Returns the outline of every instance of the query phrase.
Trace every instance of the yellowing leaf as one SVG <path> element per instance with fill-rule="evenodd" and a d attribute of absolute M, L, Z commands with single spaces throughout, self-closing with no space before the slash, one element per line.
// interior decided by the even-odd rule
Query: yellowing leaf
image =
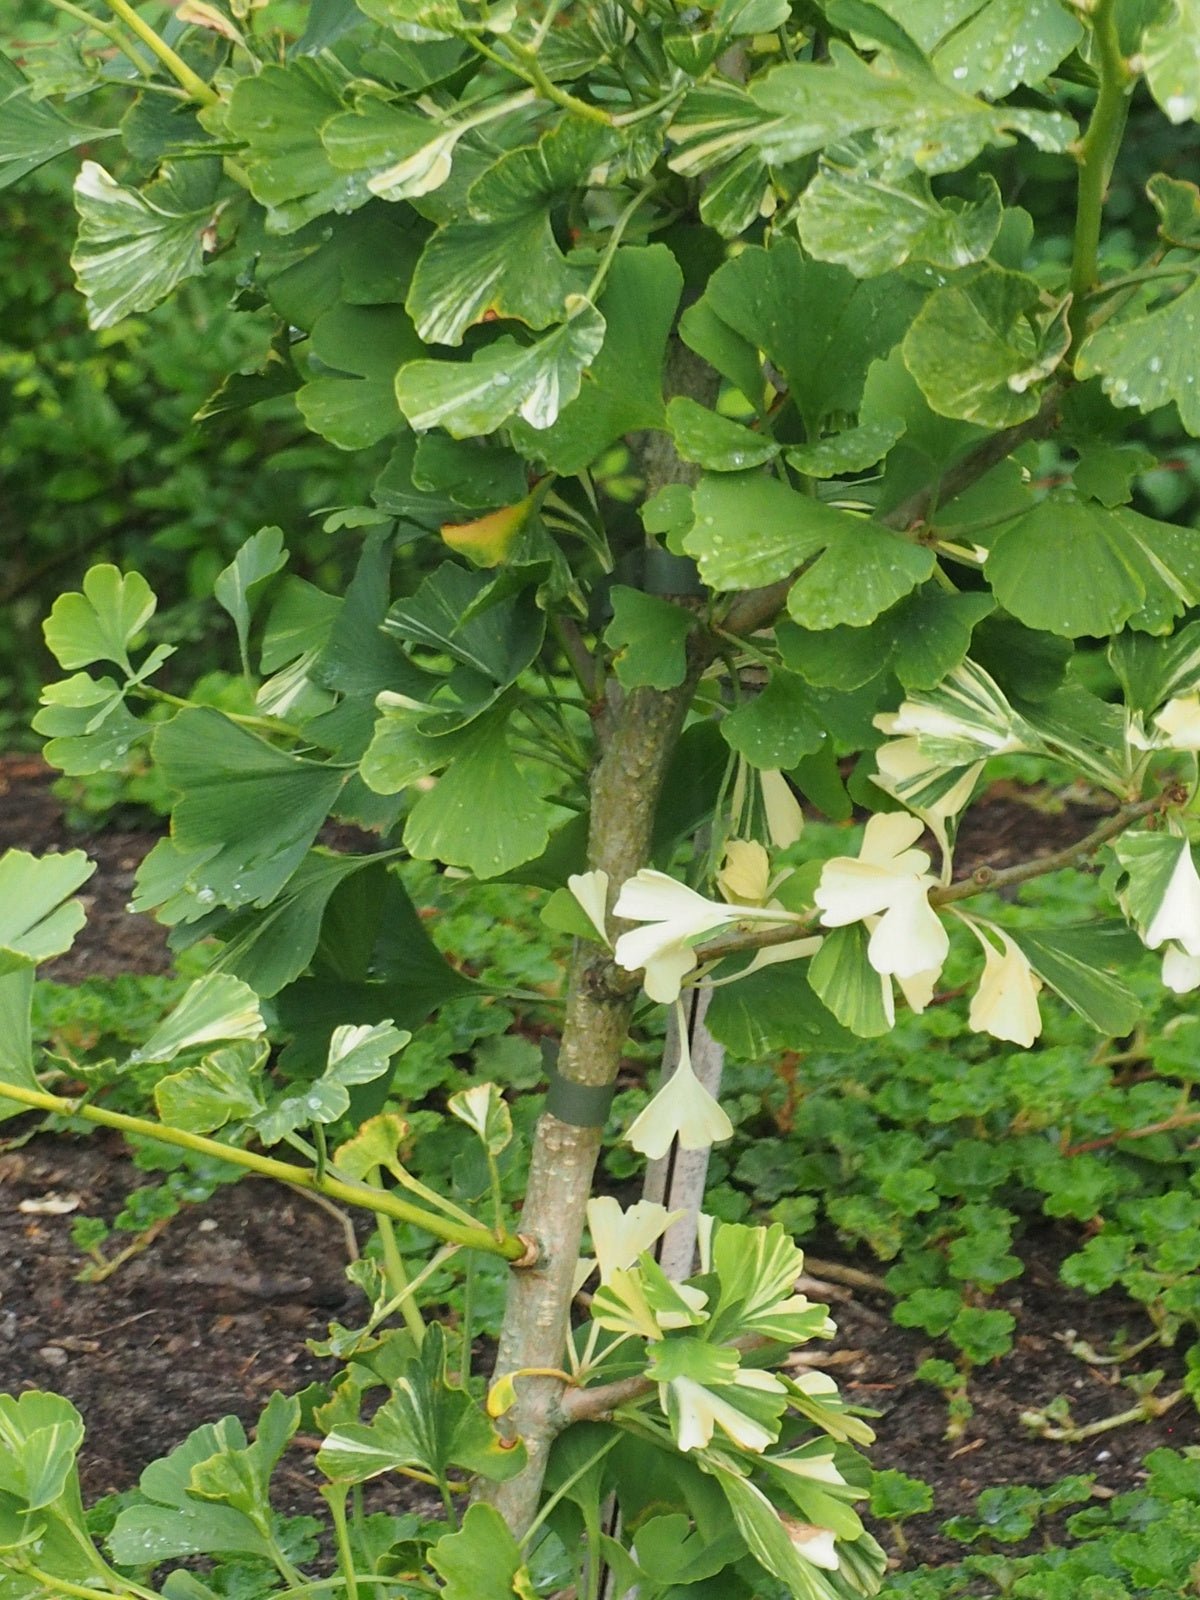
<path fill-rule="evenodd" d="M 532 495 L 514 505 L 501 508 L 471 522 L 459 524 L 444 524 L 440 530 L 444 542 L 454 551 L 464 556 L 476 567 L 489 568 L 498 566 L 505 561 L 518 535 L 527 522 L 533 503 Z"/>

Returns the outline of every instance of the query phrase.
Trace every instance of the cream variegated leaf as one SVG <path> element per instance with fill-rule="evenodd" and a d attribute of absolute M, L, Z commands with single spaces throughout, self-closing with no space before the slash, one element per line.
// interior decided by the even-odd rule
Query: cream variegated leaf
<path fill-rule="evenodd" d="M 401 368 L 395 383 L 399 407 L 415 431 L 440 426 L 453 437 L 462 440 L 492 433 L 515 413 L 537 430 L 549 428 L 562 410 L 579 392 L 583 374 L 602 347 L 605 321 L 592 304 L 578 297 L 567 297 L 567 321 L 539 339 L 523 345 L 507 335 L 480 350 L 468 362 L 415 360 Z"/>
<path fill-rule="evenodd" d="M 1200 879 L 1187 838 L 1175 832 L 1154 833 L 1141 829 L 1128 831 L 1114 843 L 1113 850 L 1126 876 L 1117 898 L 1130 921 L 1150 949 L 1156 949 L 1169 941 L 1179 945 L 1189 957 L 1200 957 Z"/>
<path fill-rule="evenodd" d="M 189 161 L 165 168 L 162 176 L 145 190 L 121 186 L 104 168 L 90 160 L 83 163 L 75 184 L 75 198 L 80 220 L 78 237 L 72 258 L 78 285 L 87 300 L 91 327 L 104 329 L 135 313 L 153 309 L 183 281 L 202 271 L 205 250 L 215 248 L 214 228 L 221 209 L 219 163 L 209 160 Z"/>

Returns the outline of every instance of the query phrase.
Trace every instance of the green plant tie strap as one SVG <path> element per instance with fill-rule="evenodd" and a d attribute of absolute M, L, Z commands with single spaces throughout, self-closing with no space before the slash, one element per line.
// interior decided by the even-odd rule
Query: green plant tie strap
<path fill-rule="evenodd" d="M 549 1084 L 545 1106 L 545 1110 L 562 1122 L 575 1127 L 601 1128 L 605 1126 L 616 1088 L 615 1082 L 599 1086 L 585 1084 L 562 1077 L 557 1068 L 558 1046 L 543 1040 L 542 1047 Z"/>

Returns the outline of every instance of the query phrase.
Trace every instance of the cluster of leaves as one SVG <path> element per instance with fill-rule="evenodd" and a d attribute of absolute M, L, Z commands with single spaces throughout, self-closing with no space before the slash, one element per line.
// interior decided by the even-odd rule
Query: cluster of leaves
<path fill-rule="evenodd" d="M 1125 648 L 1126 724 L 1060 675 L 1068 653 L 1044 642 L 1132 629 L 1161 634 L 1200 593 L 1188 538 L 1127 506 L 1143 456 L 1119 442 L 1130 413 L 1173 402 L 1187 426 L 1189 373 L 1176 365 L 1193 292 L 1195 191 L 1166 172 L 1147 185 L 1161 228 L 1150 254 L 1087 322 L 1091 263 L 1032 259 L 1030 214 L 1005 203 L 986 162 L 1023 139 L 1052 159 L 1074 147 L 1075 76 L 1132 92 L 1134 41 L 1148 89 L 1174 123 L 1194 104 L 1167 67 L 1176 24 L 1106 12 L 1091 34 L 1060 5 L 999 25 L 987 7 L 962 27 L 880 6 L 829 15 L 830 53 L 777 63 L 764 35 L 789 16 L 733 13 L 685 44 L 667 17 L 646 20 L 638 75 L 623 84 L 592 17 L 474 19 L 340 6 L 278 59 L 270 12 L 191 41 L 226 61 L 220 92 L 204 87 L 168 41 L 159 53 L 200 107 L 157 119 L 141 160 L 160 174 L 145 192 L 86 161 L 75 186 L 82 227 L 73 262 L 97 328 L 145 310 L 202 270 L 205 242 L 253 249 L 254 295 L 305 337 L 263 368 L 268 391 L 285 368 L 308 426 L 345 450 L 392 441 L 392 456 L 355 521 L 376 525 L 344 601 L 289 576 L 279 532 L 259 531 L 216 580 L 249 675 L 252 612 L 269 591 L 255 717 L 185 709 L 154 733 L 155 767 L 176 796 L 172 833 L 142 871 L 138 899 L 189 936 L 227 936 L 227 962 L 267 996 L 295 987 L 313 951 L 307 936 L 281 957 L 281 893 L 308 929 L 359 869 L 303 861 L 327 813 L 402 832 L 404 850 L 474 874 L 559 882 L 579 859 L 590 737 L 584 699 L 541 694 L 531 673 L 562 665 L 546 616 L 590 618 L 621 555 L 590 488 L 589 467 L 634 429 L 661 428 L 700 481 L 668 484 L 642 508 L 660 574 L 611 588 L 606 644 L 620 685 L 668 690 L 684 679 L 695 619 L 660 596 L 672 556 L 689 558 L 717 594 L 789 581 L 765 693 L 719 718 L 721 762 L 696 812 L 711 808 L 734 762 L 785 769 L 834 811 L 845 804 L 833 757 L 873 744 L 881 712 L 901 737 L 880 755 L 879 786 L 948 838 L 983 758 L 1001 748 L 1047 751 L 1128 801 L 1169 780 L 1192 734 L 1163 722 L 1195 697 L 1193 657 Z M 80 600 L 60 601 L 46 636 L 66 669 L 115 664 L 120 678 L 82 673 L 50 686 L 38 722 L 52 759 L 77 776 L 113 767 L 155 731 L 129 710 L 169 659 L 162 645 L 134 665 L 128 652 L 157 603 L 142 580 L 94 568 Z M 858 919 L 816 894 L 828 933 L 808 975 L 836 1020 L 862 1035 L 886 1030 L 899 970 Z M 997 430 L 1045 427 L 1060 404 L 1073 484 L 1044 492 L 1013 451 L 965 491 L 920 499 L 930 480 Z M 1081 1005 L 1117 999 L 1100 957 L 1049 937 L 1001 956 Z M 1185 837 L 1131 841 L 1122 903 L 1150 943 Z M 31 163 L 97 133 L 39 101 L 37 74 L 5 101 Z M 662 400 L 662 359 L 688 273 L 701 289 L 678 322 L 679 338 L 710 374 L 696 392 Z M 447 561 L 389 607 L 393 553 L 435 534 L 477 570 Z M 753 67 L 740 87 L 721 73 L 719 47 L 735 39 Z M 937 183 L 981 161 L 969 194 L 939 191 Z M 1094 135 L 1114 145 L 1118 122 L 1101 98 Z M 693 183 L 700 226 L 674 228 Z M 582 540 L 585 558 L 568 565 L 562 538 Z M 453 83 L 461 115 L 436 104 Z M 979 930 L 990 977 L 996 943 Z"/>
<path fill-rule="evenodd" d="M 94 1084 L 151 1062 L 162 1138 L 265 1167 L 257 1146 L 288 1143 L 306 1158 L 297 1180 L 370 1205 L 384 1220 L 368 1330 L 335 1330 L 330 1348 L 357 1357 L 401 1311 L 420 1350 L 390 1376 L 398 1419 L 386 1466 L 424 1474 L 451 1507 L 450 1465 L 483 1478 L 483 1500 L 424 1553 L 447 1593 L 513 1595 L 562 1584 L 530 1573 L 534 1537 L 587 1481 L 572 1545 L 594 1596 L 602 1560 L 642 1588 L 775 1585 L 804 1600 L 872 1593 L 881 1569 L 847 1502 L 856 1468 L 825 1449 L 850 1434 L 819 1395 L 753 1364 L 818 1327 L 787 1293 L 799 1260 L 778 1232 L 725 1221 L 697 1279 L 674 1283 L 644 1250 L 605 1263 L 589 1334 L 565 1345 L 598 1106 L 617 1076 L 638 978 L 656 1003 L 696 975 L 714 982 L 711 1029 L 733 1054 L 805 1050 L 817 1061 L 896 1024 L 897 990 L 914 1016 L 971 944 L 968 1026 L 1028 1051 L 1043 1028 L 1041 990 L 1107 1037 L 1134 1029 L 1141 1006 L 1127 971 L 1151 948 L 1174 992 L 1200 986 L 1200 883 L 1191 844 L 1200 732 L 1200 558 L 1192 532 L 1131 501 L 1148 470 L 1137 418 L 1171 408 L 1200 434 L 1195 335 L 1200 192 L 1156 169 L 1143 186 L 1154 238 L 1116 272 L 1101 248 L 1102 202 L 1132 97 L 1177 127 L 1200 106 L 1190 4 L 784 1 L 486 9 L 464 0 L 337 0 L 311 9 L 190 2 L 158 33 L 115 0 L 105 35 L 132 63 L 118 128 L 111 75 L 74 82 L 69 105 L 37 71 L 7 70 L 0 153 L 9 176 L 103 139 L 141 142 L 137 173 L 83 160 L 72 262 L 94 329 L 151 311 L 218 256 L 240 269 L 239 303 L 278 327 L 258 375 L 238 375 L 215 406 L 290 393 L 308 427 L 333 447 L 388 454 L 368 503 L 336 513 L 330 531 L 362 529 L 361 555 L 344 595 L 301 575 L 281 528 L 267 525 L 215 575 L 253 705 L 203 705 L 162 691 L 171 654 L 146 577 L 104 562 L 49 613 L 45 640 L 67 676 L 43 691 L 47 758 L 77 777 L 147 751 L 172 798 L 171 831 L 147 857 L 134 903 L 172 927 L 175 948 L 219 942 L 215 964 L 138 1052 Z M 398 1114 L 382 1109 L 411 1029 L 484 986 L 443 959 L 393 864 L 402 856 L 553 892 L 547 915 L 578 937 L 551 1114 L 534 1129 L 531 1173 L 557 1178 L 543 1276 L 512 1279 L 494 1400 L 502 1432 L 450 1397 L 436 1340 L 420 1333 L 392 1221 L 510 1260 L 502 1163 L 511 1115 L 494 1085 L 476 1084 L 449 1101 L 480 1142 L 464 1205 L 415 1176 Z M 953 843 L 989 762 L 1020 752 L 1103 794 L 1112 926 L 1024 923 L 1004 899 L 965 912 L 981 881 L 953 881 Z M 970 1264 L 982 1292 L 1016 1269 L 992 1160 L 950 1142 L 928 1185 L 911 1181 L 921 1145 L 875 1136 L 872 1180 L 906 1223 L 934 1205 L 939 1180 L 962 1201 L 954 1240 L 916 1253 L 903 1291 L 916 1318 L 944 1320 L 968 1360 L 998 1353 L 1004 1314 L 964 1301 L 949 1263 Z M 282 1399 L 246 1455 L 196 1462 L 186 1492 L 244 1515 L 267 1540 L 262 1486 L 276 1444 L 299 1419 Z M 627 1134 L 655 1156 L 732 1130 L 686 1057 Z M 604 1478 L 560 1408 L 617 1386 L 603 1449 L 633 1453 L 631 1538 L 611 1550 L 597 1519 Z M 40 1105 L 26 1025 L 31 966 L 56 940 L 17 922 L 0 1091 Z M 662 1455 L 707 1484 L 678 1508 L 688 1524 L 640 1532 L 640 1486 Z M 1069 257 L 1035 246 L 1032 213 L 1017 202 L 1028 168 L 1075 207 Z M 342 1516 L 357 1470 L 330 1478 L 344 1587 L 375 1556 L 353 1546 Z M 796 789 L 828 817 L 870 816 L 854 854 L 844 836 L 802 835 Z M 636 520 L 598 489 L 612 450 L 644 478 Z M 335 856 L 316 843 L 330 815 L 377 831 L 385 848 Z M 351 1379 L 329 1437 L 361 1461 L 363 1384 Z M 78 883 L 67 857 L 43 885 L 45 920 L 60 936 Z M 720 1495 L 719 1571 L 684 1551 Z M 1111 701 L 1089 686 L 1075 641 L 1104 640 Z M 1086 1162 L 1048 1190 L 1076 1215 L 1093 1200 Z M 292 1038 L 269 1071 L 262 1005 Z M 575 1455 L 547 1499 L 538 1498 L 554 1445 Z M 1053 429 L 1064 481 L 1033 472 Z M 1038 1189 L 1039 1171 L 1007 1167 L 998 1180 Z"/>
<path fill-rule="evenodd" d="M 395 1089 L 392 1061 L 411 1040 L 389 1022 L 333 1028 L 323 1068 L 302 1082 L 269 1073 L 261 1003 L 240 979 L 211 969 L 195 980 L 137 1048 L 111 1060 L 68 1063 L 94 1097 L 150 1071 L 159 1124 L 115 1114 L 128 1133 L 158 1136 L 192 1153 L 176 1184 L 134 1192 L 125 1226 L 147 1228 L 226 1179 L 220 1167 L 248 1166 L 377 1210 L 383 1249 L 347 1269 L 370 1306 L 363 1327 L 334 1326 L 317 1351 L 345 1363 L 337 1378 L 298 1397 L 273 1396 L 249 1445 L 236 1418 L 205 1426 L 143 1473 L 138 1495 L 126 1496 L 105 1534 L 107 1562 L 87 1532 L 74 1463 L 84 1427 L 69 1401 L 36 1391 L 0 1399 L 0 1435 L 8 1451 L 0 1479 L 0 1594 L 23 1598 L 67 1584 L 141 1596 L 156 1567 L 200 1555 L 246 1562 L 257 1593 L 303 1593 L 316 1543 L 289 1539 L 269 1500 L 272 1469 L 304 1421 L 325 1439 L 317 1456 L 347 1592 L 362 1580 L 399 1599 L 429 1591 L 422 1574 L 437 1573 L 453 1600 L 487 1600 L 554 1589 L 582 1563 L 594 1586 L 603 1562 L 636 1577 L 650 1596 L 718 1575 L 731 1596 L 759 1593 L 765 1573 L 809 1600 L 829 1600 L 821 1569 L 851 1573 L 860 1589 L 877 1588 L 883 1557 L 850 1504 L 865 1495 L 866 1468 L 852 1446 L 872 1438 L 826 1379 L 778 1377 L 766 1369 L 797 1344 L 832 1332 L 825 1309 L 791 1293 L 804 1259 L 781 1229 L 723 1225 L 707 1238 L 700 1276 L 672 1285 L 645 1249 L 672 1219 L 662 1206 L 600 1209 L 591 1223 L 603 1281 L 571 1355 L 577 1392 L 643 1375 L 635 1391 L 594 1409 L 613 1418 L 565 1434 L 551 1467 L 565 1478 L 521 1543 L 491 1506 L 474 1504 L 459 1523 L 453 1500 L 477 1480 L 501 1483 L 526 1466 L 524 1441 L 500 1436 L 497 1421 L 515 1400 L 511 1376 L 492 1387 L 485 1404 L 469 1374 L 473 1329 L 469 1310 L 458 1327 L 456 1371 L 442 1327 L 424 1322 L 416 1296 L 463 1245 L 512 1259 L 526 1248 L 508 1232 L 500 1163 L 513 1141 L 513 1119 L 496 1084 L 475 1082 L 450 1096 L 447 1110 L 478 1137 L 478 1150 L 452 1152 L 450 1175 L 465 1204 L 420 1180 L 404 1160 L 411 1128 L 395 1111 L 372 1115 L 361 1094 Z M 43 1092 L 34 1074 L 31 977 L 38 963 L 67 949 L 83 918 L 72 895 L 92 870 L 81 852 L 40 859 L 11 850 L 0 861 L 4 905 L 0 1004 L 8 1026 L 2 1064 L 8 1114 L 33 1104 L 66 1116 L 114 1116 Z M 368 1516 L 352 1489 L 384 1473 L 400 1473 L 441 1489 L 446 1520 Z M 398 1253 L 394 1217 L 446 1242 L 414 1278 Z M 628 1549 L 599 1532 L 599 1500 L 616 1489 L 637 1533 Z M 172 1572 L 159 1592 L 176 1600 L 221 1594 L 185 1570 Z M 670 1501 L 646 1491 L 662 1457 L 675 1481 Z M 256 1152 L 286 1143 L 312 1164 L 286 1167 Z M 84 1228 L 75 1240 L 107 1269 L 99 1230 Z M 731 1524 L 716 1542 L 692 1531 L 717 1525 L 714 1491 Z M 657 1418 L 644 1410 L 642 1392 L 664 1396 Z M 491 1201 L 492 1231 L 477 1223 L 473 1210 Z M 356 1129 L 330 1152 L 325 1130 Z"/>
<path fill-rule="evenodd" d="M 231 317 L 221 303 L 235 288 L 235 272 L 216 266 L 214 284 L 98 333 L 89 330 L 62 246 L 73 230 L 72 163 L 55 160 L 17 187 L 9 187 L 22 172 L 20 132 L 0 156 L 0 454 L 6 536 L 0 556 L 0 741 L 21 743 L 46 670 L 39 625 L 54 595 L 99 556 L 136 564 L 160 584 L 174 629 L 196 646 L 195 668 L 222 636 L 206 633 L 203 607 L 216 572 L 253 530 L 272 517 L 286 517 L 303 547 L 305 569 L 334 583 L 343 575 L 336 536 L 307 521 L 320 508 L 355 502 L 370 471 L 370 462 L 313 448 L 286 398 L 253 410 L 214 406 L 201 427 L 192 420 L 232 371 L 260 366 L 274 331 L 262 315 Z M 24 81 L 19 67 L 38 80 L 41 94 L 91 78 L 73 26 L 35 0 L 15 0 L 0 23 L 0 46 L 16 65 L 0 67 L 0 101 Z M 153 168 L 155 150 L 132 126 L 118 157 L 121 174 L 134 182 Z M 118 111 L 126 95 L 109 61 L 104 90 Z M 44 127 L 50 109 L 40 100 L 27 114 Z"/>
<path fill-rule="evenodd" d="M 882 1592 L 886 1600 L 991 1600 L 995 1596 L 1011 1596 L 1015 1600 L 1182 1600 L 1194 1592 L 1196 1547 L 1200 1534 L 1200 1463 L 1192 1450 L 1157 1449 L 1147 1457 L 1145 1486 L 1071 1513 L 1065 1523 L 1069 1541 L 1036 1554 L 1013 1556 L 996 1548 L 1020 1542 L 1069 1507 L 1089 1500 L 1090 1478 L 1068 1478 L 1046 1489 L 1018 1487 L 983 1491 L 974 1516 L 956 1517 L 942 1527 L 945 1534 L 989 1551 L 937 1569 L 924 1568 L 889 1579 Z M 888 1505 L 885 1496 L 883 1516 L 907 1515 L 913 1507 Z"/>
<path fill-rule="evenodd" d="M 1118 1286 L 1142 1306 L 1164 1343 L 1198 1337 L 1200 1308 L 1195 1299 L 1200 1183 L 1194 1153 L 1195 1020 L 1188 1001 L 1162 994 L 1148 960 L 1126 972 L 1148 1013 L 1132 1034 L 1103 1042 L 1079 1015 L 1056 1012 L 1036 1050 L 1002 1055 L 969 1030 L 963 1005 L 953 998 L 972 957 L 964 942 L 946 969 L 947 1001 L 921 1018 L 903 1017 L 889 1037 L 839 1053 L 807 1049 L 798 1034 L 764 1049 L 742 1019 L 716 1008 L 712 1024 L 741 1065 L 730 1067 L 726 1105 L 737 1128 L 732 1143 L 713 1157 L 709 1206 L 728 1217 L 762 1209 L 801 1235 L 826 1226 L 887 1262 L 896 1320 L 946 1341 L 957 1365 L 942 1362 L 928 1375 L 953 1387 L 959 1375 L 1010 1350 L 1016 1319 L 998 1301 L 1022 1274 L 1021 1240 L 1041 1220 L 1074 1227 L 1087 1236 L 1062 1264 L 1063 1281 L 1094 1294 Z M 1049 914 L 1060 921 L 1083 913 L 1096 894 L 1096 881 L 1060 872 L 1029 888 L 1022 907 L 1005 909 L 1017 934 Z"/>

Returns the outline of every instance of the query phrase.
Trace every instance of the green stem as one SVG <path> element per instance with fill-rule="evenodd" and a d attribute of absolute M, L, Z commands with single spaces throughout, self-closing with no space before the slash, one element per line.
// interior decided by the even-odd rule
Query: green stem
<path fill-rule="evenodd" d="M 497 1238 L 504 1234 L 504 1207 L 501 1178 L 496 1156 L 487 1148 L 486 1155 L 489 1174 L 489 1179 L 494 1228 Z"/>
<path fill-rule="evenodd" d="M 474 1257 L 470 1255 L 467 1259 L 463 1290 L 462 1339 L 460 1354 L 460 1383 L 465 1390 L 468 1386 L 472 1373 L 474 1302 L 476 1263 Z"/>
<path fill-rule="evenodd" d="M 583 639 L 577 623 L 571 618 L 552 616 L 550 620 L 551 626 L 567 664 L 586 701 L 590 702 L 596 695 L 598 674 L 596 661 Z"/>
<path fill-rule="evenodd" d="M 1031 1411 L 1022 1414 L 1022 1421 L 1042 1438 L 1058 1442 L 1076 1443 L 1093 1438 L 1126 1425 L 1156 1419 L 1175 1406 L 1186 1397 L 1187 1390 L 1180 1388 L 1160 1400 L 1151 1395 L 1144 1396 L 1138 1404 L 1122 1412 L 1079 1426 L 1060 1427 L 1047 1424 L 1043 1413 Z"/>
<path fill-rule="evenodd" d="M 514 753 L 553 768 L 574 782 L 578 782 L 582 774 L 577 766 L 569 765 L 566 761 L 542 746 L 515 739 L 510 742 L 510 746 Z M 538 728 L 539 734 L 544 730 Z"/>
<path fill-rule="evenodd" d="M 1093 291 L 1093 298 L 1130 288 L 1135 288 L 1147 283 L 1197 276 L 1197 266 L 1195 262 L 1175 266 L 1155 267 L 1131 272 L 1098 284 Z"/>
<path fill-rule="evenodd" d="M 303 729 L 279 719 L 237 712 L 223 708 L 220 713 L 231 721 L 252 731 L 272 735 L 282 735 L 300 740 L 309 738 Z M 151 685 L 140 683 L 130 686 L 130 692 L 158 703 L 170 705 L 182 710 L 209 709 L 185 698 Z"/>
<path fill-rule="evenodd" d="M 331 1484 L 320 1490 L 329 1507 L 335 1530 L 339 1568 L 345 1584 L 345 1600 L 360 1600 L 353 1554 L 350 1542 L 345 1509 L 349 1486 L 342 1484 Z"/>
<path fill-rule="evenodd" d="M 521 1544 L 525 1546 L 555 1507 L 584 1476 L 620 1442 L 620 1434 L 614 1434 L 602 1445 L 544 1501 L 538 1512 L 521 1538 Z"/>
<path fill-rule="evenodd" d="M 667 92 L 652 102 L 639 106 L 628 112 L 618 114 L 611 119 L 616 127 L 628 127 L 655 114 L 683 98 L 690 86 L 685 84 Z"/>
<path fill-rule="evenodd" d="M 179 55 L 140 17 L 127 0 L 104 0 L 108 7 L 150 51 L 167 71 L 193 99 L 204 105 L 215 105 L 220 102 L 217 93 L 185 63 Z"/>
<path fill-rule="evenodd" d="M 1096 0 L 1091 23 L 1100 77 L 1099 93 L 1079 151 L 1080 166 L 1070 289 L 1072 297 L 1069 319 L 1072 353 L 1087 334 L 1087 302 L 1097 280 L 1099 245 L 1104 199 L 1116 153 L 1123 135 L 1132 75 L 1121 51 L 1116 19 L 1116 0 Z"/>
<path fill-rule="evenodd" d="M 53 8 L 81 23 L 105 38 L 129 60 L 143 77 L 148 75 L 151 70 L 147 62 L 132 49 L 129 42 L 116 26 L 95 17 L 69 0 L 47 0 Z"/>
<path fill-rule="evenodd" d="M 643 202 L 656 192 L 661 185 L 656 182 L 647 185 L 633 196 L 614 224 L 587 291 L 587 298 L 594 301 L 606 278 L 609 268 L 630 221 Z"/>
<path fill-rule="evenodd" d="M 531 48 L 536 52 L 545 41 L 563 5 L 566 0 L 554 0 L 554 3 L 548 6 L 545 14 L 538 26 L 534 35 Z"/>
<path fill-rule="evenodd" d="M 459 1525 L 457 1513 L 449 1485 L 444 1479 L 438 1479 L 437 1484 L 443 1503 L 446 1520 L 452 1532 L 457 1531 Z"/>
<path fill-rule="evenodd" d="M 377 1218 L 387 1280 L 394 1297 L 399 1299 L 400 1307 L 406 1325 L 418 1349 L 422 1345 L 425 1333 L 424 1319 L 412 1296 L 409 1276 L 396 1240 L 395 1229 L 391 1219 L 382 1215 Z M 375 1182 L 379 1182 L 380 1173 L 378 1167 L 374 1171 Z"/>
<path fill-rule="evenodd" d="M 327 1177 L 319 1181 L 313 1171 L 165 1125 L 17 1085 L 0 1083 L 0 1097 L 64 1117 L 78 1117 L 122 1132 L 177 1146 L 326 1196 L 413 1225 L 443 1240 L 515 1261 L 527 1254 L 527 1246 L 520 1238 L 507 1234 L 499 1238 L 483 1226 L 466 1226 L 407 1203 L 392 1193 Z"/>
<path fill-rule="evenodd" d="M 81 1597 L 85 1600 L 95 1600 L 105 1593 L 119 1600 L 132 1600 L 133 1596 L 148 1597 L 153 1600 L 152 1592 L 132 1585 L 127 1580 L 117 1579 L 122 1587 L 105 1591 L 76 1584 L 31 1565 L 20 1567 L 20 1572 L 44 1586 L 49 1597 Z"/>
<path fill-rule="evenodd" d="M 372 1313 L 364 1331 L 369 1336 L 398 1310 L 402 1310 L 403 1299 L 409 1299 L 416 1305 L 418 1292 L 429 1278 L 447 1262 L 460 1249 L 459 1245 L 446 1245 L 436 1252 L 431 1260 L 407 1285 L 402 1295 L 395 1296 Z M 431 1479 L 427 1480 L 432 1484 L 437 1480 Z"/>
<path fill-rule="evenodd" d="M 303 1588 L 307 1581 L 307 1576 L 294 1566 L 271 1533 L 269 1524 L 265 1523 L 258 1529 L 268 1547 L 271 1560 L 282 1578 L 292 1588 Z"/>
<path fill-rule="evenodd" d="M 510 41 L 505 41 L 515 60 L 508 59 L 492 49 L 474 34 L 463 33 L 458 36 L 484 58 L 533 86 L 542 97 L 585 119 L 608 126 L 612 125 L 612 117 L 600 108 L 578 99 L 561 89 L 548 78 L 533 52 Z"/>

